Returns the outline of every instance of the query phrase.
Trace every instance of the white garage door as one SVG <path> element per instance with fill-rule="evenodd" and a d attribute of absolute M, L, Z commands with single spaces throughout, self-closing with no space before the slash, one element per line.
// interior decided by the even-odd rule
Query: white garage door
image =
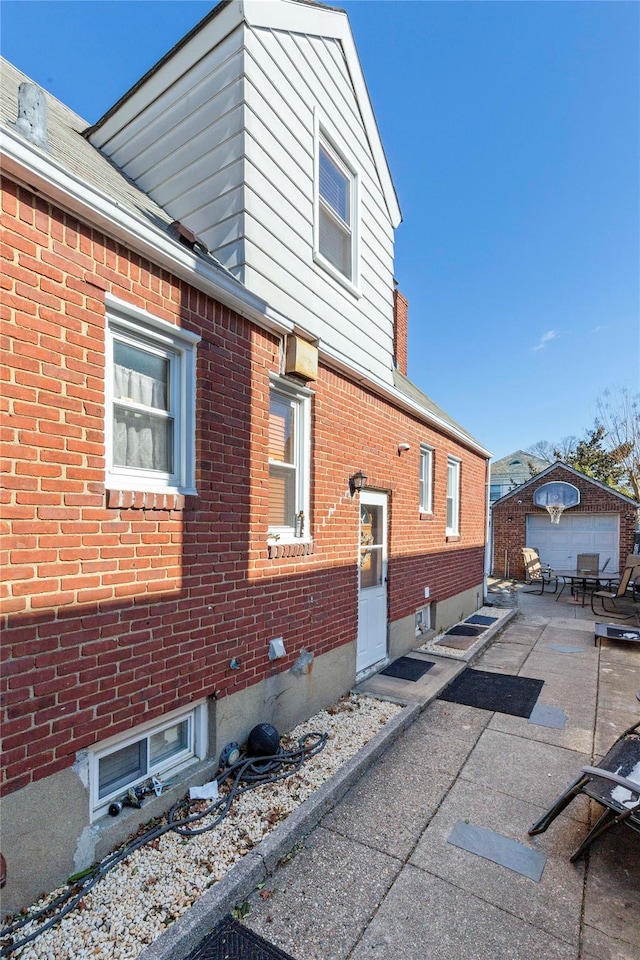
<path fill-rule="evenodd" d="M 537 547 L 542 561 L 557 569 L 573 569 L 576 565 L 578 553 L 599 553 L 601 568 L 608 558 L 607 572 L 617 572 L 619 563 L 619 514 L 582 514 L 567 510 L 563 514 L 558 525 L 551 524 L 548 515 L 527 515 L 526 546 Z"/>

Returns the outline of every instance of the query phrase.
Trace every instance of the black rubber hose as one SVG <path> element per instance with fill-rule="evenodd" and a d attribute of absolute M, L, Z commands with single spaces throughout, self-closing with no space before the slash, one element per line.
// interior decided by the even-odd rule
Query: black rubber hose
<path fill-rule="evenodd" d="M 328 734 L 315 732 L 299 738 L 297 748 L 290 751 L 281 750 L 276 754 L 266 757 L 241 759 L 218 775 L 216 779 L 219 787 L 231 778 L 231 787 L 226 795 L 218 798 L 205 811 L 189 814 L 189 808 L 203 801 L 185 798 L 174 805 L 167 814 L 167 823 L 152 827 L 109 855 L 93 870 L 50 903 L 38 911 L 23 916 L 0 931 L 0 940 L 9 937 L 26 925 L 54 912 L 38 929 L 20 940 L 1 946 L 0 957 L 8 956 L 35 939 L 74 910 L 87 893 L 111 870 L 139 848 L 171 831 L 187 837 L 204 833 L 213 829 L 224 819 L 236 797 L 259 785 L 285 779 L 298 771 L 304 762 L 317 754 L 325 747 Z M 214 815 L 213 820 L 201 828 L 193 828 L 190 824 Z"/>

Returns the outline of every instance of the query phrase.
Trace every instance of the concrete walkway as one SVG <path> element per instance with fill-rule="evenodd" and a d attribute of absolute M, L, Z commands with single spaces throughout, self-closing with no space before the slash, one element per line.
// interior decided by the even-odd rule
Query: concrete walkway
<path fill-rule="evenodd" d="M 591 611 L 564 597 L 557 604 L 552 595 L 539 597 L 521 587 L 512 593 L 507 586 L 503 602 L 517 604 L 518 613 L 473 665 L 483 669 L 545 680 L 538 703 L 565 713 L 566 728 L 537 725 L 523 719 L 434 699 L 374 763 L 248 900 L 249 912 L 242 922 L 298 960 L 578 960 L 637 960 L 640 955 L 640 837 L 621 827 L 595 842 L 586 860 L 572 865 L 568 858 L 585 833 L 590 812 L 586 798 L 578 798 L 545 834 L 531 839 L 526 830 L 587 763 L 602 756 L 620 731 L 632 724 L 639 716 L 640 650 L 636 645 L 605 641 L 596 648 Z M 547 856 L 539 883 L 448 842 L 455 823 L 485 827 Z"/>

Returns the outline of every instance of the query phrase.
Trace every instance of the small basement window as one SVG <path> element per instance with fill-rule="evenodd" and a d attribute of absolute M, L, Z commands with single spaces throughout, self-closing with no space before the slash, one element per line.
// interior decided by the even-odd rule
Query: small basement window
<path fill-rule="evenodd" d="M 431 612 L 430 605 L 427 605 L 415 613 L 415 636 L 420 637 L 426 634 L 431 628 Z"/>
<path fill-rule="evenodd" d="M 112 801 L 122 798 L 130 788 L 137 786 L 154 776 L 165 777 L 184 765 L 202 758 L 206 755 L 206 736 L 204 724 L 204 706 L 200 705 L 186 712 L 165 720 L 143 731 L 93 751 L 90 759 L 92 814 L 96 818 L 103 815 Z"/>

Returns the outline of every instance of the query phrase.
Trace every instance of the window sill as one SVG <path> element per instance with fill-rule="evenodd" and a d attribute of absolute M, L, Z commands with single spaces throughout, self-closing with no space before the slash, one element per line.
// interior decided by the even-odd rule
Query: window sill
<path fill-rule="evenodd" d="M 458 532 L 458 534 L 450 533 L 446 533 L 446 537 L 445 538 L 447 543 L 452 542 L 457 542 L 461 540 L 461 536 Z"/>
<path fill-rule="evenodd" d="M 269 542 L 267 546 L 269 559 L 291 558 L 295 557 L 311 555 L 314 551 L 314 544 L 312 540 L 298 540 L 300 539 L 281 542 Z"/>
<path fill-rule="evenodd" d="M 350 293 L 355 299 L 361 299 L 362 293 L 360 289 L 348 278 L 344 275 L 317 251 L 314 251 L 313 257 L 315 264 Z"/>
<path fill-rule="evenodd" d="M 109 489 L 106 493 L 106 509 L 133 509 L 175 511 L 182 511 L 185 507 L 185 495 L 169 492 L 165 493 Z"/>
<path fill-rule="evenodd" d="M 419 511 L 419 519 L 422 520 L 433 519 L 433 512 L 429 510 L 421 509 Z"/>

